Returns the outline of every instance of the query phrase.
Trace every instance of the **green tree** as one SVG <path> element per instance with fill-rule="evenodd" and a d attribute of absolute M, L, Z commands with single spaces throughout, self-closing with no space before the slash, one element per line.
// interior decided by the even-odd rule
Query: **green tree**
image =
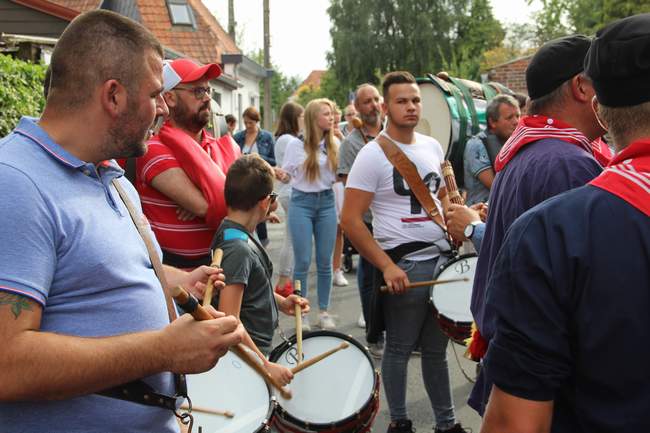
<path fill-rule="evenodd" d="M 0 137 L 7 135 L 17 124 L 21 116 L 39 116 L 44 106 L 43 84 L 46 67 L 42 65 L 25 62 L 0 53 Z"/>
<path fill-rule="evenodd" d="M 501 25 L 494 17 L 488 0 L 350 0 L 332 0 L 328 9 L 331 22 L 332 51 L 328 55 L 328 62 L 337 80 L 340 94 L 364 82 L 378 83 L 380 77 L 386 72 L 399 69 L 408 70 L 418 76 L 446 69 L 453 74 L 461 75 L 465 78 L 478 79 L 482 53 L 499 45 L 505 33 Z"/>
<path fill-rule="evenodd" d="M 650 12 L 650 0 L 542 0 L 542 9 L 535 16 L 537 41 L 539 45 L 554 38 L 576 33 L 591 35 L 604 26 L 618 19 L 640 13 Z M 535 0 L 527 0 L 530 5 Z"/>
<path fill-rule="evenodd" d="M 347 89 L 341 86 L 334 70 L 328 70 L 321 79 L 320 87 L 304 86 L 297 90 L 297 102 L 304 107 L 311 100 L 319 98 L 327 98 L 335 102 L 341 109 L 347 105 L 348 101 L 348 93 L 354 89 Z"/>

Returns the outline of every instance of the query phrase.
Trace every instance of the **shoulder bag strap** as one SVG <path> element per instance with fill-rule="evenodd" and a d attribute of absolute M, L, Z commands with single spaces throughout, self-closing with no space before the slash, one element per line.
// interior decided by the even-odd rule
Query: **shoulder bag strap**
<path fill-rule="evenodd" d="M 384 134 L 380 134 L 375 140 L 380 146 L 387 158 L 398 171 L 408 184 L 410 189 L 429 217 L 446 232 L 444 220 L 440 214 L 429 189 L 424 183 L 419 174 L 416 167 L 393 141 Z"/>
<path fill-rule="evenodd" d="M 126 207 L 132 220 L 145 244 L 148 254 L 156 275 L 162 287 L 166 302 L 168 313 L 170 323 L 177 318 L 177 313 L 168 287 L 161 260 L 155 248 L 152 240 L 148 232 L 148 228 L 143 219 L 143 215 L 138 213 L 125 191 L 117 179 L 113 179 L 112 183 Z"/>

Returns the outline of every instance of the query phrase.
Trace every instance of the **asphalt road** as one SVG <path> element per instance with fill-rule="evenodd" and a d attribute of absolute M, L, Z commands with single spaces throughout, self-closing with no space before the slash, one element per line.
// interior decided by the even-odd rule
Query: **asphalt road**
<path fill-rule="evenodd" d="M 464 348 L 450 342 L 448 349 L 448 361 L 457 420 L 477 433 L 480 425 L 480 417 L 465 403 L 473 385 L 466 379 L 461 371 L 461 367 L 469 377 L 474 378 L 476 364 L 463 358 Z M 360 303 L 355 273 L 357 257 L 355 255 L 355 266 L 352 272 L 346 275 L 349 285 L 345 287 L 334 287 L 331 296 L 330 312 L 336 316 L 337 331 L 351 336 L 365 345 L 364 330 L 356 325 L 360 310 Z M 409 365 L 408 375 L 407 408 L 414 427 L 420 432 L 430 431 L 434 424 L 433 413 L 421 379 L 420 356 L 412 356 Z M 277 266 L 284 233 L 284 224 L 268 224 L 270 243 L 267 249 L 273 261 Z M 382 388 L 380 408 L 373 427 L 373 432 L 385 432 L 390 421 L 386 400 Z M 309 277 L 309 298 L 312 306 L 316 306 L 310 314 L 311 324 L 317 323 L 318 313 L 315 291 L 315 269 L 313 265 Z M 293 335 L 295 327 L 293 319 L 281 314 L 280 326 L 288 336 Z M 282 341 L 276 333 L 274 348 Z M 274 282 L 278 279 L 275 273 Z M 282 217 L 281 210 L 277 213 Z"/>

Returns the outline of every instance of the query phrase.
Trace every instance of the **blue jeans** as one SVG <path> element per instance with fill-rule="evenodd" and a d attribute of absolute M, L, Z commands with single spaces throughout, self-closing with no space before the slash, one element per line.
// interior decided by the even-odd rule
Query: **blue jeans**
<path fill-rule="evenodd" d="M 387 295 L 384 300 L 384 312 L 386 328 L 386 339 L 382 364 L 382 374 L 391 420 L 408 419 L 405 400 L 406 392 L 407 366 L 411 352 L 419 345 L 422 351 L 421 364 L 423 382 L 435 416 L 436 427 L 443 430 L 453 427 L 455 420 L 446 353 L 448 338 L 441 330 L 433 314 L 429 303 L 430 287 L 410 289 L 403 295 Z M 427 280 L 432 278 L 438 258 L 424 261 L 413 261 L 402 259 L 397 265 L 406 272 L 411 282 Z"/>
<path fill-rule="evenodd" d="M 336 235 L 336 229 L 337 223 L 334 196 L 332 189 L 316 193 L 307 193 L 293 189 L 289 209 L 288 223 L 290 228 L 294 254 L 294 280 L 301 280 L 302 296 L 306 297 L 308 290 L 308 273 L 311 262 L 312 244 L 312 237 L 315 242 L 317 273 L 317 291 L 319 308 L 323 311 L 328 310 L 332 283 L 332 257 Z"/>

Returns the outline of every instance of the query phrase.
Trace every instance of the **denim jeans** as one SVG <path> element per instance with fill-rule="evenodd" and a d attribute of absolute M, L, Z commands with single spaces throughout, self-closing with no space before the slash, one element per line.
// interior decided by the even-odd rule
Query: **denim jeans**
<path fill-rule="evenodd" d="M 455 420 L 454 408 L 452 399 L 446 352 L 448 338 L 441 330 L 433 314 L 429 303 L 430 287 L 409 289 L 404 295 L 386 295 L 384 302 L 384 311 L 386 326 L 386 339 L 382 364 L 382 374 L 391 420 L 408 419 L 405 401 L 406 389 L 407 366 L 411 352 L 419 345 L 422 353 L 421 360 L 422 378 L 436 419 L 436 427 L 443 430 L 453 427 Z M 407 273 L 410 282 L 428 280 L 432 278 L 438 258 L 421 261 L 400 260 L 397 265 Z"/>
<path fill-rule="evenodd" d="M 336 229 L 337 223 L 333 190 L 327 190 L 316 193 L 307 193 L 293 189 L 289 209 L 288 223 L 290 228 L 292 238 L 294 255 L 294 280 L 301 280 L 302 296 L 306 297 L 308 290 L 308 273 L 311 262 L 312 244 L 312 238 L 315 243 L 317 274 L 317 291 L 319 308 L 323 311 L 328 310 L 332 283 L 332 257 L 336 235 Z"/>

